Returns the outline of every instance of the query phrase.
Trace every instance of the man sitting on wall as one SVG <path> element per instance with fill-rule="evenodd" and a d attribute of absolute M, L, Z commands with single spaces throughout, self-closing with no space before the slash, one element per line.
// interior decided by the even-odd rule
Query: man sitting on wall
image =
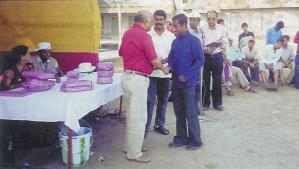
<path fill-rule="evenodd" d="M 281 38 L 277 40 L 278 41 L 274 44 L 271 44 L 266 46 L 261 55 L 261 61 L 259 65 L 259 68 L 261 73 L 261 77 L 265 85 L 265 87 L 267 91 L 273 91 L 277 92 L 278 90 L 278 79 L 279 75 L 278 66 L 278 61 L 282 56 L 283 51 L 281 48 L 283 43 L 283 39 Z M 267 71 L 272 72 L 274 75 L 274 85 L 272 86 L 271 87 L 268 83 L 268 79 L 266 75 L 266 73 Z"/>
<path fill-rule="evenodd" d="M 291 83 L 294 77 L 295 67 L 294 59 L 295 55 L 293 48 L 289 43 L 288 45 L 289 40 L 289 36 L 287 35 L 285 35 L 282 37 L 283 41 L 282 48 L 283 52 L 281 57 L 278 62 L 278 67 L 280 70 L 280 77 L 283 83 Z"/>
<path fill-rule="evenodd" d="M 245 75 L 249 82 L 254 84 L 255 83 L 259 82 L 259 61 L 258 50 L 255 45 L 255 40 L 254 38 L 250 38 L 247 46 L 243 47 L 241 52 L 243 56 L 242 56 L 244 59 L 244 64 L 245 68 L 243 70 Z"/>

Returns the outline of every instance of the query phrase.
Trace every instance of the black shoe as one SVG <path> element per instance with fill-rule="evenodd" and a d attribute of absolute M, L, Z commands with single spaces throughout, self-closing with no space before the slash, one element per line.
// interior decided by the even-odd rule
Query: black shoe
<path fill-rule="evenodd" d="M 202 109 L 202 111 L 208 111 L 209 109 L 209 107 L 205 106 L 203 106 Z"/>
<path fill-rule="evenodd" d="M 186 149 L 190 151 L 193 151 L 198 149 L 202 146 L 202 142 L 200 145 L 196 145 L 195 147 L 195 145 L 191 145 L 191 144 L 186 145 Z"/>
<path fill-rule="evenodd" d="M 216 106 L 213 108 L 219 111 L 222 111 L 223 110 L 223 106 Z"/>
<path fill-rule="evenodd" d="M 184 146 L 187 144 L 181 143 L 176 143 L 173 142 L 169 143 L 169 148 L 175 148 Z"/>
<path fill-rule="evenodd" d="M 168 98 L 168 102 L 173 102 L 173 98 L 172 95 Z"/>
<path fill-rule="evenodd" d="M 154 131 L 164 135 L 168 135 L 169 134 L 169 130 L 168 130 L 162 126 L 157 126 L 159 127 L 154 127 Z"/>
<path fill-rule="evenodd" d="M 146 139 L 148 137 L 149 129 L 145 129 L 144 135 L 144 139 Z"/>

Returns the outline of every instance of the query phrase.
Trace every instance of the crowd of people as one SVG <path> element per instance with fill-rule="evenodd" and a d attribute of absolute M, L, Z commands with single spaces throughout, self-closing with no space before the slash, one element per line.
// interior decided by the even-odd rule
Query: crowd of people
<path fill-rule="evenodd" d="M 120 48 L 119 55 L 123 58 L 124 70 L 122 77 L 122 83 L 125 93 L 125 97 L 129 102 L 127 112 L 127 116 L 125 151 L 128 160 L 143 163 L 150 162 L 150 157 L 146 154 L 147 148 L 143 146 L 143 141 L 148 135 L 151 123 L 155 103 L 157 102 L 154 126 L 154 131 L 164 135 L 169 135 L 169 130 L 165 128 L 165 116 L 169 91 L 173 101 L 173 107 L 176 120 L 176 133 L 169 147 L 174 148 L 185 146 L 187 150 L 196 150 L 203 145 L 200 132 L 199 115 L 202 111 L 209 111 L 211 104 L 214 109 L 219 111 L 223 110 L 222 93 L 222 87 L 226 88 L 226 95 L 234 96 L 231 85 L 238 82 L 245 92 L 256 93 L 254 86 L 262 80 L 267 91 L 278 92 L 279 80 L 283 84 L 292 83 L 295 72 L 295 52 L 289 43 L 290 37 L 282 34 L 281 30 L 285 24 L 281 21 L 267 31 L 266 38 L 266 47 L 261 50 L 255 46 L 256 39 L 254 33 L 249 31 L 247 22 L 240 25 L 243 31 L 239 36 L 237 46 L 235 46 L 229 33 L 225 28 L 223 19 L 217 19 L 217 12 L 213 10 L 207 11 L 207 26 L 200 28 L 201 17 L 199 13 L 179 14 L 173 17 L 172 21 L 168 21 L 164 10 L 156 10 L 153 15 L 147 11 L 139 11 L 135 17 L 135 24 L 124 34 Z M 299 30 L 293 41 L 299 45 Z M 168 88 L 171 83 L 171 91 Z M 298 46 L 297 55 L 299 51 Z"/>

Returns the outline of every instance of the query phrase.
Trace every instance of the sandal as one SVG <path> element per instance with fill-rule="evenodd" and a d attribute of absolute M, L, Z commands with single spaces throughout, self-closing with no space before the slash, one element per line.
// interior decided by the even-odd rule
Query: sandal
<path fill-rule="evenodd" d="M 265 87 L 266 91 L 271 92 L 273 91 L 271 87 L 269 86 L 267 86 Z"/>
<path fill-rule="evenodd" d="M 276 85 L 272 87 L 272 91 L 277 92 L 278 92 L 278 86 Z"/>
<path fill-rule="evenodd" d="M 158 126 L 160 127 L 154 127 L 154 131 L 161 133 L 159 134 L 168 135 L 169 134 L 169 130 L 168 130 L 162 126 Z"/>
<path fill-rule="evenodd" d="M 233 91 L 227 91 L 226 95 L 230 96 L 234 96 L 234 95 Z"/>
<path fill-rule="evenodd" d="M 250 88 L 246 89 L 248 90 L 244 89 L 246 92 L 253 93 L 257 93 L 256 90 L 254 90 L 251 86 Z"/>

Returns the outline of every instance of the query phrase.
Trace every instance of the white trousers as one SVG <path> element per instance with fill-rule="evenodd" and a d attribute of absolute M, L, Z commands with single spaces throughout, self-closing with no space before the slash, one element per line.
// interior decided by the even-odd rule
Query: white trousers
<path fill-rule="evenodd" d="M 249 85 L 249 83 L 246 77 L 240 68 L 233 66 L 231 66 L 232 73 L 233 79 L 231 81 L 225 82 L 223 84 L 223 86 L 232 86 L 232 82 L 235 83 L 240 84 L 243 88 L 247 85 Z M 224 81 L 224 77 L 224 73 L 222 73 L 222 81 Z"/>
<path fill-rule="evenodd" d="M 123 73 L 121 79 L 123 88 L 125 92 L 124 99 L 127 104 L 126 109 L 126 134 L 125 149 L 127 152 L 127 158 L 132 159 L 140 157 L 142 154 L 141 150 L 144 138 L 145 127 L 147 120 L 147 92 L 149 84 L 149 78 L 138 75 L 126 73 Z"/>

